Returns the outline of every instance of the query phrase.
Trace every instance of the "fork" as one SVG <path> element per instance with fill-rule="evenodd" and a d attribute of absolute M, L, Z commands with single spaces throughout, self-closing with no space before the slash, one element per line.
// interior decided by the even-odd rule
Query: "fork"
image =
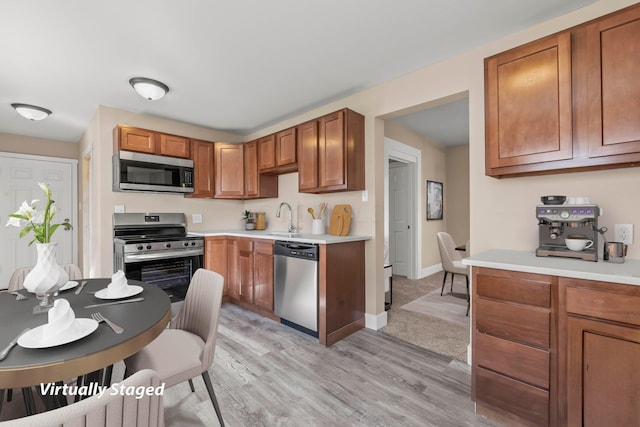
<path fill-rule="evenodd" d="M 108 319 L 106 318 L 98 312 L 94 312 L 91 316 L 95 321 L 100 322 L 104 322 L 108 324 L 115 333 L 120 334 L 124 332 L 123 328 L 115 324 Z"/>
<path fill-rule="evenodd" d="M 11 295 L 14 295 L 16 300 L 23 300 L 27 299 L 27 297 L 21 293 L 16 291 L 10 292 Z"/>

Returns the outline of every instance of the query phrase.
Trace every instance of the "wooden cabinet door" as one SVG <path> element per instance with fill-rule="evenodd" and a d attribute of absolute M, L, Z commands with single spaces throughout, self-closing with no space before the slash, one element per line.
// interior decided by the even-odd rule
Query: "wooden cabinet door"
<path fill-rule="evenodd" d="M 640 68 L 640 8 L 636 7 L 597 21 L 587 27 L 587 71 L 589 157 L 594 157 L 640 153 L 640 80 L 637 75 Z"/>
<path fill-rule="evenodd" d="M 273 312 L 274 294 L 274 275 L 273 242 L 269 241 L 254 241 L 254 303 L 259 306 Z"/>
<path fill-rule="evenodd" d="M 242 198 L 244 195 L 244 144 L 219 143 L 215 143 L 214 148 L 215 180 L 215 198 Z"/>
<path fill-rule="evenodd" d="M 245 196 L 248 198 L 254 198 L 259 197 L 259 186 L 258 163 L 258 146 L 257 140 L 244 144 L 244 163 L 245 185 Z"/>
<path fill-rule="evenodd" d="M 276 168 L 294 165 L 297 159 L 296 152 L 296 128 L 293 127 L 286 130 L 278 132 L 275 137 L 276 149 L 275 153 L 276 163 Z"/>
<path fill-rule="evenodd" d="M 166 134 L 159 134 L 159 149 L 157 153 L 158 154 L 166 156 L 186 158 L 190 158 L 191 153 L 190 140 L 189 138 Z"/>
<path fill-rule="evenodd" d="M 318 158 L 318 177 L 319 187 L 340 187 L 346 184 L 346 155 L 344 133 L 344 111 L 339 111 L 323 117 L 319 119 Z"/>
<path fill-rule="evenodd" d="M 313 120 L 297 126 L 297 131 L 298 139 L 297 143 L 298 159 L 298 168 L 299 190 L 303 192 L 318 188 L 318 120 Z"/>
<path fill-rule="evenodd" d="M 569 426 L 640 426 L 640 351 L 640 329 L 569 316 L 568 323 L 568 350 L 567 373 L 568 379 L 567 388 L 568 394 L 567 409 Z"/>
<path fill-rule="evenodd" d="M 225 278 L 224 287 L 224 295 L 228 295 L 229 287 L 228 260 L 228 240 L 223 237 L 205 237 L 204 268 L 214 271 L 220 274 Z"/>
<path fill-rule="evenodd" d="M 194 192 L 185 197 L 192 197 L 209 198 L 214 196 L 214 143 L 205 141 L 191 140 L 192 152 L 192 159 L 194 163 Z"/>
<path fill-rule="evenodd" d="M 569 159 L 573 157 L 572 124 L 571 58 L 571 34 L 567 32 L 545 38 L 486 59 L 485 70 L 486 175 L 501 175 L 498 168 Z M 528 171 L 523 167 L 522 172 Z"/>
<path fill-rule="evenodd" d="M 155 132 L 143 129 L 125 126 L 119 126 L 117 129 L 120 150 L 131 151 L 154 154 L 156 151 L 156 143 L 157 133 Z"/>
<path fill-rule="evenodd" d="M 243 239 L 239 239 L 237 242 L 237 285 L 239 292 L 239 300 L 252 304 L 254 303 L 254 264 L 253 243 L 251 240 Z"/>
<path fill-rule="evenodd" d="M 228 283 L 227 287 L 229 298 L 239 299 L 240 295 L 241 275 L 239 261 L 239 239 L 228 239 L 228 277 L 226 277 Z"/>
<path fill-rule="evenodd" d="M 260 171 L 265 170 L 272 169 L 276 167 L 276 162 L 275 160 L 276 156 L 275 135 L 269 135 L 258 139 L 258 168 Z"/>

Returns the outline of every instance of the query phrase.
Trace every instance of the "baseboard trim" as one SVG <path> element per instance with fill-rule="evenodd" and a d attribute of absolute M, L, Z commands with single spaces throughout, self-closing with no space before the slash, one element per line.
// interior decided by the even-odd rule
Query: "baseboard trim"
<path fill-rule="evenodd" d="M 437 264 L 433 265 L 420 270 L 419 275 L 420 273 L 420 279 L 434 274 L 439 272 L 443 270 L 441 262 Z"/>
<path fill-rule="evenodd" d="M 383 311 L 382 313 L 376 315 L 374 314 L 365 313 L 365 326 L 367 329 L 378 330 L 384 328 L 387 324 L 387 312 Z"/>

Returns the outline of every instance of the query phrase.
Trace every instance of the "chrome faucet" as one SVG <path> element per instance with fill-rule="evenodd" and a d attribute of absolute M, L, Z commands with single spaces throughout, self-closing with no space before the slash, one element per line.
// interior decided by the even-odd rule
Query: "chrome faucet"
<path fill-rule="evenodd" d="M 279 219 L 282 206 L 284 205 L 289 208 L 289 213 L 288 232 L 290 233 L 294 232 L 295 228 L 292 221 L 292 209 L 290 205 L 286 202 L 281 202 L 277 210 L 276 215 Z"/>

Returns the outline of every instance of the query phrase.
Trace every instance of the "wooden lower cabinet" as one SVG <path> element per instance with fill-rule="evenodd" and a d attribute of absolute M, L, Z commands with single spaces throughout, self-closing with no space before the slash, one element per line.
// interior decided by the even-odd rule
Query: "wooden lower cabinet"
<path fill-rule="evenodd" d="M 556 351 L 555 336 L 557 277 L 475 267 L 473 271 L 472 386 L 472 398 L 477 404 L 477 411 L 490 417 L 499 416 L 503 422 L 534 426 L 555 425 L 551 420 L 555 418 L 555 398 L 557 391 L 554 381 L 556 370 L 555 359 L 551 357 Z"/>
<path fill-rule="evenodd" d="M 274 250 L 272 241 L 254 241 L 254 275 L 253 279 L 254 303 L 258 306 L 272 312 L 274 308 Z"/>
<path fill-rule="evenodd" d="M 228 239 L 222 236 L 205 237 L 204 264 L 204 268 L 210 270 L 217 272 L 225 278 L 223 295 L 227 296 L 229 292 L 228 269 Z"/>
<path fill-rule="evenodd" d="M 473 267 L 472 394 L 478 412 L 508 425 L 559 426 L 640 426 L 640 296 L 640 286 Z"/>
<path fill-rule="evenodd" d="M 564 358 L 567 368 L 566 383 L 562 384 L 566 397 L 566 410 L 561 421 L 568 426 L 640 426 L 640 309 L 640 287 L 574 279 L 561 279 L 560 283 L 566 316 L 561 324 L 561 329 L 566 328 L 566 354 Z"/>

